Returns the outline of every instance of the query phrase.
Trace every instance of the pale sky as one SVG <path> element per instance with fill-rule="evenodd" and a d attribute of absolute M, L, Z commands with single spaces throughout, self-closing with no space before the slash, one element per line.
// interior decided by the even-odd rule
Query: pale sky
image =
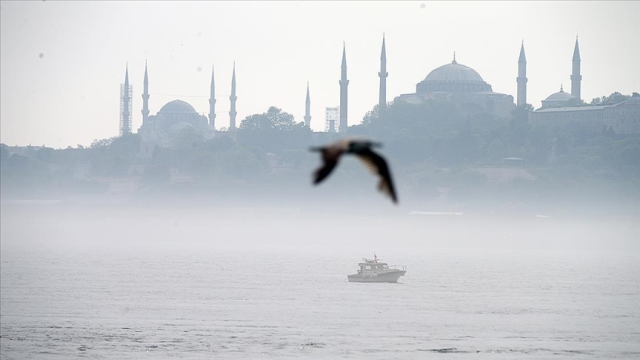
<path fill-rule="evenodd" d="M 569 93 L 572 54 L 576 38 L 579 34 L 582 72 L 582 97 L 586 101 L 618 91 L 624 94 L 640 91 L 640 2 L 588 2 L 424 1 L 292 2 L 206 1 L 184 2 L 158 1 L 0 1 L 1 26 L 0 37 L 1 122 L 0 141 L 8 145 L 44 145 L 56 148 L 90 144 L 94 140 L 119 135 L 119 88 L 124 79 L 126 62 L 133 90 L 133 131 L 141 126 L 143 78 L 145 59 L 149 66 L 150 112 L 153 116 L 165 103 L 179 98 L 188 102 L 200 113 L 207 115 L 211 70 L 215 65 L 217 129 L 229 126 L 231 69 L 236 61 L 238 126 L 247 115 L 265 112 L 270 105 L 279 107 L 303 121 L 307 80 L 310 84 L 312 129 L 324 130 L 325 107 L 339 105 L 339 81 L 343 40 L 346 44 L 349 86 L 349 125 L 357 125 L 378 100 L 381 35 L 386 33 L 387 61 L 387 101 L 401 94 L 415 92 L 415 88 L 433 69 L 451 62 L 454 50 L 458 63 L 474 68 L 495 91 L 516 96 L 517 59 L 523 39 L 527 58 L 528 102 L 538 109 L 545 97 L 559 90 L 561 83 Z"/>

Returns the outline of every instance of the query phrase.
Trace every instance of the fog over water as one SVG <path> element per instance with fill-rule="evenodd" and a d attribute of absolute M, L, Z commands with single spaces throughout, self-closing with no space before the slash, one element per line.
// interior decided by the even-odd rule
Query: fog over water
<path fill-rule="evenodd" d="M 640 249 L 637 244 L 638 222 L 619 218 L 590 221 L 569 219 L 452 215 L 409 215 L 393 208 L 392 214 L 327 211 L 280 207 L 215 208 L 200 206 L 151 207 L 140 205 L 18 205 L 5 203 L 2 207 L 1 355 L 3 359 L 88 357 L 93 358 L 212 358 L 373 358 L 377 359 L 436 358 L 587 358 L 591 359 L 636 358 L 640 355 L 639 307 L 640 287 Z M 350 284 L 345 276 L 356 272 L 361 257 L 372 258 L 374 253 L 389 264 L 406 264 L 408 272 L 397 284 Z"/>

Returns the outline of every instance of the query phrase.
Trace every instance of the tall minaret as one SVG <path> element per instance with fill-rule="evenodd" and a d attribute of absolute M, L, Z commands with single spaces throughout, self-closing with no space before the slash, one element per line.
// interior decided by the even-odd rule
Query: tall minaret
<path fill-rule="evenodd" d="M 386 56 L 385 37 L 383 32 L 383 38 L 381 54 L 380 62 L 381 60 L 380 71 L 378 74 L 380 78 L 379 100 L 378 109 L 379 115 L 382 115 L 386 110 L 386 79 L 388 75 L 386 68 Z"/>
<path fill-rule="evenodd" d="M 578 41 L 578 37 L 576 35 L 576 40 L 574 50 L 572 64 L 572 75 L 570 76 L 571 82 L 571 95 L 575 97 L 577 100 L 581 100 L 581 81 L 582 77 L 580 74 L 580 64 L 581 60 L 580 57 Z"/>
<path fill-rule="evenodd" d="M 121 115 L 120 128 L 120 135 L 131 134 L 131 110 L 130 112 L 131 104 L 131 92 L 129 83 L 128 72 L 128 65 L 127 63 L 124 83 L 121 91 L 122 101 Z"/>
<path fill-rule="evenodd" d="M 522 43 L 518 63 L 517 91 L 517 106 L 526 105 L 526 98 L 527 84 L 526 86 L 528 80 L 526 76 L 526 60 L 524 46 L 522 41 Z"/>
<path fill-rule="evenodd" d="M 310 122 L 311 118 L 310 113 L 310 100 L 309 87 L 309 83 L 307 83 L 307 88 L 305 106 L 305 117 L 304 115 L 305 126 L 309 127 L 310 129 Z"/>
<path fill-rule="evenodd" d="M 343 45 L 343 52 L 341 70 L 341 80 L 339 81 L 340 87 L 340 114 L 339 133 L 346 133 L 348 126 L 348 94 L 347 89 L 349 81 L 347 78 L 346 50 L 344 42 Z"/>
<path fill-rule="evenodd" d="M 237 116 L 236 107 L 236 98 L 237 100 L 236 91 L 236 82 L 235 67 L 235 63 L 234 61 L 233 70 L 231 90 L 230 100 L 231 102 L 231 107 L 229 112 L 230 118 L 230 123 L 229 130 L 231 131 L 235 131 L 236 127 L 236 114 Z"/>
<path fill-rule="evenodd" d="M 143 92 L 142 96 L 143 102 L 143 108 L 141 112 L 143 117 L 143 125 L 147 124 L 148 117 L 149 113 L 148 101 L 149 97 L 148 86 L 148 80 L 147 63 L 145 60 L 144 86 Z"/>
<path fill-rule="evenodd" d="M 209 122 L 212 128 L 215 130 L 215 105 L 216 101 L 215 96 L 215 90 L 214 73 L 214 69 L 212 65 L 212 72 L 210 90 L 210 97 L 209 101 L 210 105 L 209 116 Z"/>

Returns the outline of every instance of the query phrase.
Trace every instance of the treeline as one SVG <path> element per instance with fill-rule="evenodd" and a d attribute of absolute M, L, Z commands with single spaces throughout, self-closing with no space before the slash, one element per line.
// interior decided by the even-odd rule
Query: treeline
<path fill-rule="evenodd" d="M 366 114 L 361 123 L 348 128 L 348 135 L 370 136 L 385 143 L 382 151 L 389 160 L 403 201 L 419 207 L 433 206 L 484 209 L 517 208 L 551 213 L 581 207 L 586 203 L 599 203 L 599 210 L 613 212 L 640 211 L 640 136 L 621 136 L 609 132 L 589 133 L 577 126 L 553 127 L 530 126 L 528 119 L 529 105 L 516 108 L 509 118 L 500 118 L 484 113 L 469 115 L 462 113 L 453 104 L 434 100 L 421 105 L 393 102 L 382 112 L 376 107 Z M 310 173 L 319 163 L 318 155 L 308 152 L 308 146 L 333 141 L 343 134 L 314 133 L 291 115 L 272 106 L 265 113 L 248 116 L 241 123 L 234 138 L 225 133 L 207 141 L 190 128 L 184 130 L 175 148 L 155 148 L 151 158 L 140 158 L 140 137 L 135 134 L 95 141 L 90 147 L 61 149 L 41 148 L 9 156 L 9 147 L 1 146 L 2 166 L 2 197 L 52 196 L 105 193 L 105 185 L 98 178 L 140 176 L 144 185 L 139 194 L 207 194 L 219 199 L 257 196 L 267 194 L 295 200 L 298 193 L 310 187 Z M 371 184 L 369 174 L 360 165 L 347 162 L 326 186 L 338 197 L 361 191 L 357 184 Z M 492 181 L 478 169 L 509 167 L 503 163 L 505 158 L 521 158 L 520 170 L 529 176 L 520 176 L 505 182 Z M 170 181 L 175 174 L 190 175 L 192 182 L 176 185 Z M 367 187 L 362 196 L 369 196 L 372 189 Z"/>

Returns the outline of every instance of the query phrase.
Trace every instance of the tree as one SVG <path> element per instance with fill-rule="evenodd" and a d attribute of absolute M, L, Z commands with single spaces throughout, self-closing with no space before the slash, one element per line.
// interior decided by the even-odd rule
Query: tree
<path fill-rule="evenodd" d="M 96 148 L 107 147 L 118 137 L 113 137 L 106 139 L 102 139 L 98 140 L 98 139 L 95 140 L 91 143 L 90 148 Z"/>
<path fill-rule="evenodd" d="M 109 146 L 109 151 L 112 156 L 117 156 L 129 159 L 134 159 L 140 151 L 141 136 L 137 134 L 125 134 L 121 136 L 114 139 L 111 142 Z"/>
<path fill-rule="evenodd" d="M 121 177 L 127 175 L 130 167 L 130 162 L 128 159 L 121 157 L 118 156 L 114 157 L 99 157 L 94 159 L 91 164 L 91 175 L 96 176 Z"/>
<path fill-rule="evenodd" d="M 204 137 L 194 128 L 190 126 L 187 126 L 180 131 L 177 135 L 176 147 L 182 149 L 188 149 L 197 147 L 204 142 Z"/>
<path fill-rule="evenodd" d="M 0 144 L 0 165 L 4 165 L 9 157 L 10 155 L 8 148 L 9 147 L 5 144 Z"/>
<path fill-rule="evenodd" d="M 221 173 L 235 180 L 250 181 L 255 181 L 260 179 L 266 172 L 267 167 L 265 154 L 260 149 L 240 147 L 235 147 L 230 150 L 219 154 L 218 163 L 220 167 Z"/>
<path fill-rule="evenodd" d="M 618 92 L 614 92 L 608 96 L 603 96 L 599 98 L 595 98 L 591 101 L 590 105 L 611 105 L 619 103 L 624 101 L 630 98 L 632 96 L 624 95 Z"/>
<path fill-rule="evenodd" d="M 53 161 L 54 157 L 54 149 L 52 148 L 48 148 L 44 147 L 37 150 L 36 155 L 36 159 L 41 162 L 45 163 L 49 163 Z"/>
<path fill-rule="evenodd" d="M 155 162 L 159 161 L 162 151 L 159 145 L 156 144 L 153 149 L 152 154 L 152 160 Z"/>
<path fill-rule="evenodd" d="M 526 137 L 524 149 L 525 153 L 524 155 L 528 162 L 539 165 L 546 164 L 548 156 L 549 155 L 553 145 L 553 139 L 550 133 L 552 129 L 542 126 L 536 126 L 531 128 Z"/>
<path fill-rule="evenodd" d="M 567 106 L 573 107 L 577 106 L 581 106 L 586 105 L 586 102 L 582 99 L 572 98 L 568 100 L 567 101 Z"/>
<path fill-rule="evenodd" d="M 507 148 L 504 144 L 500 139 L 494 139 L 489 145 L 487 151 L 487 160 L 491 163 L 497 164 L 504 158 L 507 156 Z"/>
<path fill-rule="evenodd" d="M 273 130 L 288 130 L 295 126 L 295 121 L 293 115 L 287 113 L 276 107 L 270 106 L 266 113 L 250 115 L 241 122 L 240 126 L 240 130 L 258 130 L 262 131 Z"/>
<path fill-rule="evenodd" d="M 205 142 L 204 147 L 209 151 L 213 152 L 222 151 L 226 151 L 232 148 L 234 144 L 233 139 L 227 135 L 222 136 L 218 136 Z"/>
<path fill-rule="evenodd" d="M 303 122 L 296 123 L 292 115 L 272 106 L 266 113 L 250 115 L 242 121 L 238 130 L 237 139 L 242 146 L 252 147 L 253 146 L 258 147 L 266 152 L 281 153 L 285 150 L 290 149 L 299 149 L 308 146 L 311 140 L 312 132 Z"/>
<path fill-rule="evenodd" d="M 299 168 L 303 164 L 309 164 L 312 162 L 317 160 L 317 157 L 312 153 L 305 149 L 301 149 L 293 150 L 289 149 L 284 151 L 282 155 L 279 159 L 279 163 L 282 165 L 289 164 L 295 168 Z"/>
<path fill-rule="evenodd" d="M 559 156 L 568 155 L 569 151 L 573 144 L 574 139 L 571 133 L 565 130 L 559 134 L 555 140 L 555 154 Z"/>
<path fill-rule="evenodd" d="M 529 119 L 529 113 L 533 111 L 534 109 L 532 105 L 528 104 L 518 105 L 511 113 L 513 123 L 528 123 Z"/>
<path fill-rule="evenodd" d="M 3 169 L 0 173 L 1 179 L 0 184 L 6 189 L 13 189 L 33 191 L 34 190 L 45 190 L 50 186 L 52 177 L 48 166 L 33 158 L 16 154 L 13 154 L 3 162 Z"/>

